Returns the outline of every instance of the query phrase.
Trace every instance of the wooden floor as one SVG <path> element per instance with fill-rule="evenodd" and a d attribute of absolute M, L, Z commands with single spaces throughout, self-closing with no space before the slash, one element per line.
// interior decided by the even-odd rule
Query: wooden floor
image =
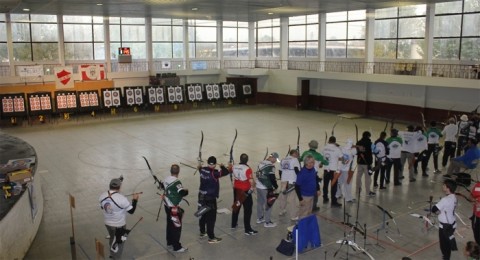
<path fill-rule="evenodd" d="M 256 212 L 252 217 L 252 226 L 260 232 L 254 237 L 245 236 L 242 227 L 235 230 L 230 229 L 231 214 L 219 214 L 217 218 L 216 235 L 224 240 L 218 244 L 208 244 L 206 240 L 199 238 L 198 220 L 192 215 L 196 210 L 196 196 L 199 184 L 198 174 L 194 176 L 194 170 L 185 166 L 181 167 L 180 179 L 190 191 L 190 206 L 184 205 L 186 209 L 181 242 L 190 249 L 187 253 L 175 254 L 166 250 L 165 231 L 165 213 L 161 213 L 159 222 L 155 221 L 160 202 L 155 185 L 142 156 L 148 158 L 157 176 L 161 179 L 167 177 L 170 164 L 177 163 L 195 166 L 202 130 L 204 134 L 202 154 L 204 159 L 211 155 L 216 156 L 219 162 L 227 162 L 229 150 L 237 128 L 238 134 L 234 149 L 234 156 L 237 160 L 241 153 L 247 153 L 250 158 L 250 166 L 255 167 L 263 158 L 267 148 L 269 152 L 278 152 L 283 158 L 289 147 L 297 147 L 297 127 L 301 130 L 300 150 L 305 151 L 310 140 L 317 139 L 322 149 L 325 139 L 325 133 L 331 134 L 333 124 L 338 121 L 335 131 L 338 143 L 343 145 L 349 137 L 355 141 L 355 124 L 359 125 L 359 135 L 366 130 L 370 130 L 374 141 L 385 126 L 385 122 L 363 118 L 340 117 L 335 114 L 265 106 L 250 106 L 182 112 L 128 115 L 115 117 L 91 118 L 3 129 L 6 133 L 22 138 L 33 146 L 38 154 L 38 172 L 36 176 L 42 180 L 45 199 L 45 211 L 40 229 L 25 259 L 70 259 L 72 254 L 69 238 L 72 234 L 68 194 L 75 197 L 77 207 L 73 210 L 76 243 L 74 248 L 76 259 L 96 259 L 94 239 L 98 239 L 107 246 L 106 231 L 97 197 L 107 189 L 110 179 L 123 175 L 125 179 L 122 188 L 123 193 L 142 192 L 137 211 L 126 219 L 129 226 L 133 225 L 140 217 L 144 218 L 130 235 L 124 251 L 124 259 L 287 259 L 274 249 L 287 234 L 286 228 L 293 223 L 287 218 L 278 216 L 278 210 L 274 204 L 272 220 L 278 223 L 277 227 L 268 229 L 255 224 Z M 410 212 L 426 215 L 429 197 L 433 196 L 434 203 L 443 195 L 441 189 L 442 176 L 431 173 L 428 178 L 417 177 L 417 181 L 413 183 L 404 182 L 400 187 L 389 186 L 386 190 L 377 190 L 377 197 L 369 198 L 360 193 L 359 208 L 356 203 L 346 205 L 345 212 L 352 216 L 348 222 L 366 226 L 368 231 L 366 240 L 357 232 L 355 242 L 366 249 L 376 259 L 400 259 L 406 255 L 414 259 L 440 259 L 441 255 L 438 243 L 438 231 L 434 228 L 426 229 L 424 222 L 411 216 Z M 336 241 L 343 238 L 348 231 L 342 223 L 344 219 L 344 209 L 333 208 L 319 201 L 320 211 L 316 214 L 320 227 L 323 246 L 300 255 L 299 259 L 334 259 L 334 254 L 338 251 L 335 259 L 369 259 L 366 255 L 345 246 L 340 249 Z M 457 240 L 460 250 L 473 237 L 470 226 L 471 207 L 463 198 L 458 198 Z M 230 208 L 232 201 L 231 185 L 227 176 L 221 180 L 219 208 Z M 377 206 L 383 207 L 394 217 L 394 221 L 387 218 L 386 228 L 382 230 L 384 216 Z M 453 253 L 452 259 L 464 259 L 461 250 Z M 347 236 L 348 240 L 354 240 L 354 236 Z"/>

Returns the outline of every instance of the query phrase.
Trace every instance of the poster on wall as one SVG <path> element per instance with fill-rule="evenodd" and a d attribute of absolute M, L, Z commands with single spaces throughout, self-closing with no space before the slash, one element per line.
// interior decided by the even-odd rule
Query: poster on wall
<path fill-rule="evenodd" d="M 79 69 L 81 76 L 82 81 L 99 80 L 104 80 L 106 77 L 104 64 L 93 64 L 87 65 L 89 64 L 85 64 L 83 65 L 79 65 Z"/>
<path fill-rule="evenodd" d="M 55 67 L 54 69 L 55 81 L 56 89 L 63 89 L 74 88 L 74 81 L 72 77 L 73 73 L 73 67 L 71 66 L 66 66 L 62 67 Z"/>

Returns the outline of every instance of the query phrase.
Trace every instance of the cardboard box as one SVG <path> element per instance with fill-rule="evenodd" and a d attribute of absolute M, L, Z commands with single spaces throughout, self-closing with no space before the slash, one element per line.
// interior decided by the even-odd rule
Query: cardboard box
<path fill-rule="evenodd" d="M 30 169 L 24 169 L 26 170 L 21 170 L 8 173 L 7 176 L 8 180 L 11 182 L 15 182 L 20 184 L 24 184 L 32 181 L 33 179 Z"/>

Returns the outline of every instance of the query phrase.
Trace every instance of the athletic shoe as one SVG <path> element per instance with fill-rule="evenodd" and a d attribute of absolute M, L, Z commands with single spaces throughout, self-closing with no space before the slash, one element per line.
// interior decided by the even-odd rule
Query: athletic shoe
<path fill-rule="evenodd" d="M 167 245 L 167 249 L 172 250 L 173 250 L 173 245 Z"/>
<path fill-rule="evenodd" d="M 434 171 L 434 174 L 440 174 L 441 172 L 441 170 L 437 169 Z"/>
<path fill-rule="evenodd" d="M 423 177 L 428 177 L 429 175 L 425 173 L 426 174 L 422 174 Z"/>
<path fill-rule="evenodd" d="M 387 188 L 384 186 L 382 186 L 381 185 L 380 190 L 383 190 Z"/>
<path fill-rule="evenodd" d="M 254 235 L 258 234 L 258 231 L 251 229 L 253 230 L 246 231 L 245 234 L 246 235 L 251 236 L 249 235 Z"/>
<path fill-rule="evenodd" d="M 323 201 L 324 204 L 329 202 L 329 198 L 324 198 Z"/>
<path fill-rule="evenodd" d="M 367 196 L 372 197 L 373 197 L 377 194 L 373 192 L 369 192 Z"/>
<path fill-rule="evenodd" d="M 199 237 L 200 235 L 200 238 L 204 238 L 207 237 L 207 234 L 205 233 L 200 233 Z"/>
<path fill-rule="evenodd" d="M 415 178 L 412 178 L 408 181 L 413 182 L 417 181 L 416 180 Z"/>
<path fill-rule="evenodd" d="M 213 244 L 213 243 L 217 243 L 221 242 L 222 238 L 215 237 L 211 239 L 208 239 L 208 243 Z"/>
<path fill-rule="evenodd" d="M 189 250 L 187 248 L 181 247 L 180 249 L 176 250 L 174 250 L 174 252 L 179 253 L 187 252 Z"/>
<path fill-rule="evenodd" d="M 231 226 L 232 231 L 233 230 L 237 228 L 237 225 L 233 226 Z"/>
<path fill-rule="evenodd" d="M 265 222 L 264 225 L 265 228 L 272 228 L 277 226 L 277 224 L 270 221 L 269 222 Z"/>
<path fill-rule="evenodd" d="M 338 203 L 332 203 L 331 206 L 333 208 L 338 208 L 342 207 L 342 204 Z"/>
<path fill-rule="evenodd" d="M 258 224 L 264 223 L 265 221 L 263 217 L 259 218 L 258 218 L 256 222 Z"/>

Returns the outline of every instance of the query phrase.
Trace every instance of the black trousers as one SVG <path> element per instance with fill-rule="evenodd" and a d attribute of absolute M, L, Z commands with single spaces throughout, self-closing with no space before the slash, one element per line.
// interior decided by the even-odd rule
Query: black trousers
<path fill-rule="evenodd" d="M 215 238 L 214 231 L 217 213 L 217 203 L 216 199 L 208 199 L 203 202 L 205 205 L 210 207 L 211 209 L 203 215 L 201 217 L 199 221 L 200 233 L 207 233 L 209 238 L 211 239 Z"/>
<path fill-rule="evenodd" d="M 386 179 L 390 179 L 390 172 L 393 166 L 394 172 L 394 184 L 400 184 L 399 176 L 401 168 L 401 159 L 399 158 L 396 158 L 388 160 L 386 172 L 387 177 L 389 177 Z"/>
<path fill-rule="evenodd" d="M 378 186 L 378 178 L 380 175 L 380 187 L 385 187 L 385 182 L 386 180 L 389 181 L 389 175 L 387 179 L 386 173 L 387 165 L 382 165 L 382 164 L 381 160 L 376 160 L 375 165 L 376 167 L 374 168 L 377 168 L 374 173 L 374 186 Z"/>
<path fill-rule="evenodd" d="M 480 217 L 476 217 L 474 214 L 471 218 L 472 225 L 472 229 L 474 236 L 475 242 L 478 244 L 480 244 Z"/>
<path fill-rule="evenodd" d="M 446 141 L 444 144 L 444 151 L 442 159 L 442 165 L 444 168 L 446 167 L 450 157 L 450 159 L 455 157 L 456 146 L 456 142 Z"/>
<path fill-rule="evenodd" d="M 428 164 L 430 158 L 433 154 L 433 159 L 434 169 L 437 170 L 438 170 L 438 152 L 435 152 L 438 146 L 438 144 L 428 144 L 428 148 L 426 153 L 425 156 L 425 164 L 422 164 L 422 171 L 425 172 L 426 172 L 426 168 Z"/>
<path fill-rule="evenodd" d="M 167 218 L 166 225 L 166 234 L 167 246 L 171 245 L 175 251 L 181 249 L 182 247 L 180 240 L 181 236 L 182 226 L 178 227 L 176 227 L 172 219 L 171 209 L 167 206 L 165 204 L 165 210 Z M 178 215 L 180 222 L 182 221 L 183 213 L 182 214 L 180 208 L 178 208 L 179 210 Z"/>
<path fill-rule="evenodd" d="M 451 250 L 452 252 L 451 244 L 449 236 L 445 230 L 444 228 L 439 228 L 439 241 L 440 247 L 442 254 L 442 259 L 445 260 L 449 260 L 451 256 Z M 453 233 L 455 232 L 455 228 L 453 228 Z"/>
<path fill-rule="evenodd" d="M 456 152 L 456 155 L 457 157 L 463 154 L 464 153 L 464 149 L 467 143 L 468 137 L 464 136 L 458 136 L 457 144 L 458 144 Z"/>
<path fill-rule="evenodd" d="M 252 229 L 251 224 L 250 224 L 252 212 L 253 204 L 253 200 L 251 194 L 247 194 L 245 200 L 240 207 L 240 209 L 243 205 L 244 217 L 244 224 L 245 232 L 251 231 Z M 239 214 L 240 210 L 236 212 L 232 212 L 232 223 L 231 227 L 233 228 L 237 227 Z M 234 190 L 234 201 L 237 201 L 235 189 Z"/>
<path fill-rule="evenodd" d="M 333 180 L 335 171 L 332 171 L 324 170 L 323 187 L 323 196 L 324 200 L 328 199 L 328 188 L 331 187 L 330 195 L 331 197 L 331 204 L 335 204 L 338 203 L 337 200 L 336 196 L 335 196 L 337 191 L 338 181 L 334 184 L 336 185 L 331 186 L 330 182 Z"/>

